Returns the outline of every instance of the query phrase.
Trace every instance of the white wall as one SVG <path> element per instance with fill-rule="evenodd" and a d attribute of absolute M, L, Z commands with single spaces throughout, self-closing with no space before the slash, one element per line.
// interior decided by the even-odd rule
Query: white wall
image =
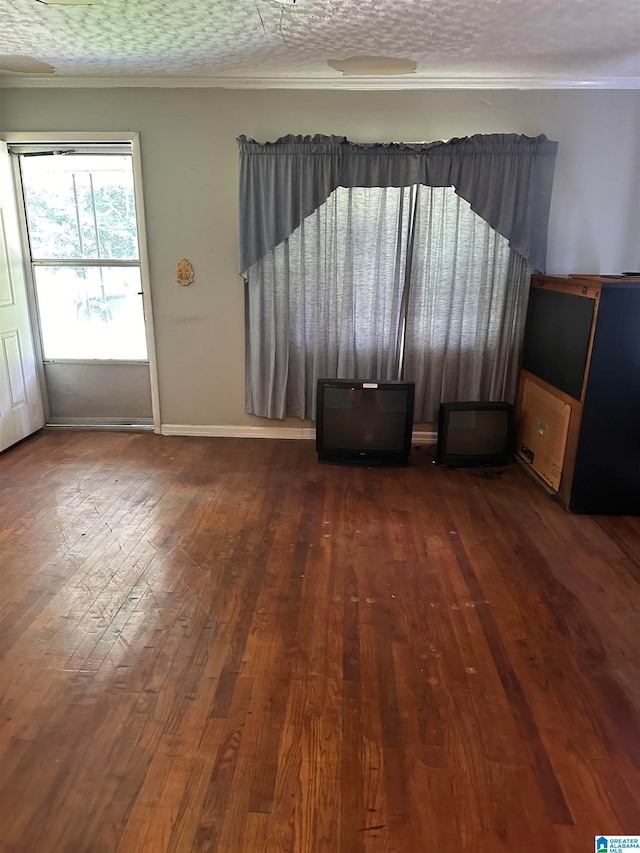
<path fill-rule="evenodd" d="M 216 89 L 0 89 L 0 131 L 140 131 L 159 376 L 161 416 L 164 424 L 223 425 L 256 425 L 262 421 L 244 413 L 243 285 L 237 273 L 237 135 L 244 134 L 264 142 L 288 133 L 336 133 L 357 141 L 425 141 L 492 132 L 542 133 L 560 142 L 552 203 L 548 263 L 548 272 L 616 273 L 640 268 L 640 91 L 455 91 L 393 92 L 235 91 Z M 186 288 L 174 283 L 174 266 L 184 256 L 195 267 L 196 283 Z"/>

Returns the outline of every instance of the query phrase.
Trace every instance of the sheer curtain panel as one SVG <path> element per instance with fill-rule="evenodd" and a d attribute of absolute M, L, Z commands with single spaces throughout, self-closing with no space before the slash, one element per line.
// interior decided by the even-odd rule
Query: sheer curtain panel
<path fill-rule="evenodd" d="M 404 292 L 409 224 L 409 216 L 415 189 L 385 189 L 339 188 L 282 243 L 270 251 L 247 271 L 246 298 L 246 407 L 249 412 L 271 418 L 294 416 L 305 419 L 314 417 L 316 380 L 321 377 L 376 377 L 381 380 L 399 377 L 402 334 L 402 301 Z"/>
<path fill-rule="evenodd" d="M 415 236 L 407 304 L 404 361 L 404 378 L 416 381 L 415 422 L 435 422 L 440 401 L 473 400 L 515 400 L 518 366 L 532 269 L 528 262 L 509 247 L 508 242 L 449 188 L 418 187 Z"/>

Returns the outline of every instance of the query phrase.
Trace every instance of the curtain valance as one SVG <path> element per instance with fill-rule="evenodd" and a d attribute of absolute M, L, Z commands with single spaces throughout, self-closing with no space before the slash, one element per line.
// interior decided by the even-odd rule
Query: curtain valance
<path fill-rule="evenodd" d="M 419 184 L 430 186 L 453 186 L 457 194 L 470 203 L 472 209 L 508 240 L 511 246 L 536 269 L 545 271 L 548 219 L 557 144 L 543 136 L 531 137 L 515 134 L 492 134 L 421 144 L 358 144 L 337 136 L 285 136 L 272 143 L 259 143 L 244 136 L 238 138 L 240 154 L 240 269 L 243 273 L 285 239 L 339 187 L 398 187 Z"/>

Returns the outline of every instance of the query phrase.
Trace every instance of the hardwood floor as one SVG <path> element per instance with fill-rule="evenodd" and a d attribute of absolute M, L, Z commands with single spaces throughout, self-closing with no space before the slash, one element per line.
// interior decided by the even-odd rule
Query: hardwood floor
<path fill-rule="evenodd" d="M 593 849 L 595 834 L 640 834 L 640 518 L 569 515 L 513 465 L 495 480 L 432 465 L 426 449 L 414 450 L 408 469 L 359 469 L 319 465 L 312 442 L 189 438 L 58 430 L 43 432 L 0 456 L 0 849 L 5 853 L 94 853 L 154 851 L 292 851 L 490 853 L 581 853 Z"/>

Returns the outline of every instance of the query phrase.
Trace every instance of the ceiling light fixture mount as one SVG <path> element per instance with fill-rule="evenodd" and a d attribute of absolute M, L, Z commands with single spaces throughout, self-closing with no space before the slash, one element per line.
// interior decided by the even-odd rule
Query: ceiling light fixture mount
<path fill-rule="evenodd" d="M 416 73 L 417 62 L 411 59 L 381 56 L 352 56 L 341 60 L 331 59 L 327 60 L 327 65 L 340 72 L 345 76 L 390 76 Z"/>
<path fill-rule="evenodd" d="M 102 0 L 38 0 L 36 1 L 48 5 L 78 5 L 82 6 L 93 5 L 98 5 L 102 3 Z"/>
<path fill-rule="evenodd" d="M 0 55 L 0 72 L 7 72 L 31 74 L 55 74 L 55 68 L 48 63 L 29 56 L 14 54 L 16 55 Z"/>

